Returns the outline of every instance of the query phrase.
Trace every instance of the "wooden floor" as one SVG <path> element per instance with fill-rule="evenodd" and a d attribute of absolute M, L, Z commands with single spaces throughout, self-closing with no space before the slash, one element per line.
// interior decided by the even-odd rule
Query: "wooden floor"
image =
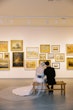
<path fill-rule="evenodd" d="M 66 94 L 65 96 L 60 94 L 60 93 L 59 91 L 55 91 L 53 95 L 46 94 L 41 97 L 38 98 L 33 100 L 34 99 L 30 100 L 17 101 L 15 102 L 16 101 L 11 101 L 4 99 L 0 98 L 0 110 L 73 110 L 73 79 L 57 79 L 60 80 L 65 80 L 63 81 L 67 83 L 66 86 Z M 0 91 L 6 88 L 11 87 L 20 87 L 24 86 L 29 85 L 32 83 L 32 79 L 0 79 Z"/>

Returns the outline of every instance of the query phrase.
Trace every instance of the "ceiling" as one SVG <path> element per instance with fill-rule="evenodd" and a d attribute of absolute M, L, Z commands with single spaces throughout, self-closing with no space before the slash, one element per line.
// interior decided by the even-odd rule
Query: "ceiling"
<path fill-rule="evenodd" d="M 73 0 L 0 0 L 0 26 L 73 26 Z"/>

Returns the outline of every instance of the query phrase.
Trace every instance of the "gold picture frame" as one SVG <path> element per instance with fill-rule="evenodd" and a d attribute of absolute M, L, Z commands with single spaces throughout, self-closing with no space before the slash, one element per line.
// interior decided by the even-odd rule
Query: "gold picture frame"
<path fill-rule="evenodd" d="M 0 52 L 7 52 L 8 50 L 8 41 L 0 41 Z"/>
<path fill-rule="evenodd" d="M 42 60 L 46 60 L 46 54 L 39 54 L 39 59 Z"/>
<path fill-rule="evenodd" d="M 55 53 L 56 52 L 60 52 L 60 45 L 51 45 L 51 52 Z"/>
<path fill-rule="evenodd" d="M 13 58 L 12 67 L 24 67 L 24 52 L 13 52 L 12 55 Z"/>
<path fill-rule="evenodd" d="M 50 53 L 50 45 L 48 44 L 41 44 L 40 47 L 40 53 Z"/>
<path fill-rule="evenodd" d="M 11 51 L 23 51 L 23 40 L 11 40 Z"/>
<path fill-rule="evenodd" d="M 40 63 L 48 61 L 50 66 L 51 66 L 51 60 L 39 60 L 38 64 L 39 63 L 40 65 Z"/>
<path fill-rule="evenodd" d="M 69 55 L 73 55 L 73 44 L 66 44 L 66 54 Z"/>
<path fill-rule="evenodd" d="M 69 57 L 66 59 L 67 63 L 67 69 L 72 70 L 73 70 L 73 57 Z"/>
<path fill-rule="evenodd" d="M 63 53 L 56 53 L 55 56 L 55 61 L 58 62 L 64 62 L 65 60 L 65 54 Z"/>
<path fill-rule="evenodd" d="M 25 60 L 25 64 L 24 68 L 28 70 L 35 70 L 37 66 L 37 61 L 35 60 Z"/>
<path fill-rule="evenodd" d="M 39 48 L 37 47 L 26 47 L 26 58 L 29 59 L 37 59 L 39 56 Z"/>
<path fill-rule="evenodd" d="M 0 70 L 10 70 L 10 61 L 8 60 L 0 60 Z"/>

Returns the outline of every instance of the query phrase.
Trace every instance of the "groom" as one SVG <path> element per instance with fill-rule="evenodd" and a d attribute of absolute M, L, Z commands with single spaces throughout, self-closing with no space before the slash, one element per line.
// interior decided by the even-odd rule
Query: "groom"
<path fill-rule="evenodd" d="M 53 89 L 53 85 L 56 84 L 55 77 L 56 76 L 55 69 L 52 67 L 50 65 L 48 61 L 45 62 L 46 66 L 46 69 L 44 70 L 44 74 L 47 78 L 46 84 L 47 82 L 48 86 L 47 86 L 49 90 L 49 93 L 53 93 Z M 52 90 L 50 90 L 51 88 Z"/>

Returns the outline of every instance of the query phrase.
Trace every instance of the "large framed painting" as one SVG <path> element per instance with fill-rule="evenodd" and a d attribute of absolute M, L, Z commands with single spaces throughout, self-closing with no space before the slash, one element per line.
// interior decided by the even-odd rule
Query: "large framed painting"
<path fill-rule="evenodd" d="M 23 51 L 23 40 L 11 40 L 11 51 Z"/>
<path fill-rule="evenodd" d="M 52 67 L 56 69 L 60 69 L 60 63 L 54 62 L 53 64 L 52 62 Z"/>
<path fill-rule="evenodd" d="M 37 61 L 35 60 L 25 60 L 25 69 L 30 70 L 35 70 L 37 66 Z"/>
<path fill-rule="evenodd" d="M 8 60 L 0 60 L 0 70 L 10 70 L 10 61 Z"/>
<path fill-rule="evenodd" d="M 60 45 L 52 45 L 51 48 L 51 52 L 55 53 L 56 52 L 60 52 Z"/>
<path fill-rule="evenodd" d="M 39 48 L 37 47 L 26 47 L 26 58 L 29 59 L 37 59 L 39 56 Z"/>
<path fill-rule="evenodd" d="M 13 55 L 13 61 L 12 66 L 15 67 L 24 67 L 24 52 L 13 52 L 12 55 L 13 53 L 12 57 Z"/>
<path fill-rule="evenodd" d="M 72 70 L 73 70 L 73 57 L 68 57 L 67 60 L 67 69 Z"/>
<path fill-rule="evenodd" d="M 7 52 L 8 50 L 8 41 L 0 41 L 0 52 Z"/>
<path fill-rule="evenodd" d="M 39 59 L 42 60 L 46 60 L 46 54 L 42 54 L 44 53 L 40 54 L 39 55 Z"/>
<path fill-rule="evenodd" d="M 48 61 L 51 67 L 51 60 L 39 60 L 39 64 L 43 62 L 44 62 Z"/>
<path fill-rule="evenodd" d="M 40 53 L 50 53 L 50 45 L 46 44 L 41 44 L 40 47 Z"/>
<path fill-rule="evenodd" d="M 69 55 L 73 55 L 73 44 L 66 44 L 66 54 Z"/>
<path fill-rule="evenodd" d="M 60 62 L 64 62 L 65 60 L 65 54 L 63 53 L 59 53 L 55 54 L 55 61 Z"/>

